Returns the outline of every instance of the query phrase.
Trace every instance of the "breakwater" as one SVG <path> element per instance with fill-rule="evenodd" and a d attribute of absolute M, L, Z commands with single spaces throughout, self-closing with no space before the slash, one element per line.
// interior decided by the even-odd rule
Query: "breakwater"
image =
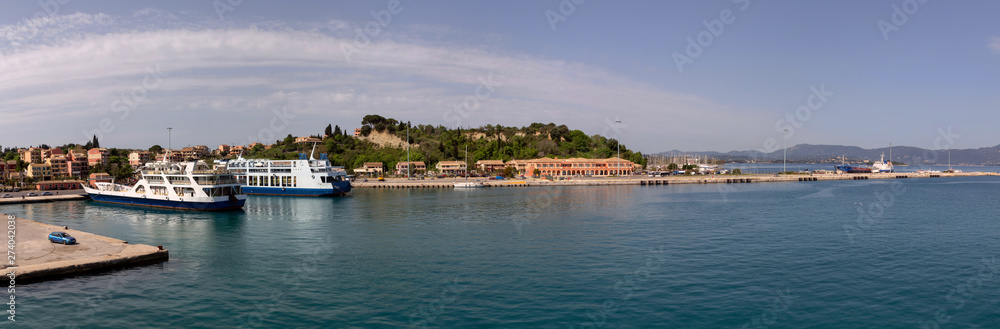
<path fill-rule="evenodd" d="M 810 182 L 842 180 L 891 179 L 956 177 L 1000 176 L 1000 174 L 992 172 L 970 172 L 968 173 L 891 173 L 867 174 L 817 174 L 811 175 L 801 174 L 779 175 L 709 175 L 654 177 L 641 176 L 619 177 L 574 177 L 564 180 L 530 179 L 520 180 L 479 180 L 487 187 L 520 187 L 543 186 L 590 186 L 613 185 L 639 185 L 648 186 L 682 184 L 735 184 L 758 183 L 799 182 Z M 353 182 L 353 188 L 389 189 L 404 188 L 419 189 L 454 188 L 454 183 L 467 182 L 463 179 L 442 179 L 424 180 L 388 179 L 382 182 Z"/>

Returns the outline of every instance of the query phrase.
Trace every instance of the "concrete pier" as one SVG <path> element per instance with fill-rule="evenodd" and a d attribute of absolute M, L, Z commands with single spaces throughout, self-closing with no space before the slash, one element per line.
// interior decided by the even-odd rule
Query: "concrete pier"
<path fill-rule="evenodd" d="M 169 259 L 168 251 L 157 246 L 130 244 L 125 241 L 53 225 L 41 223 L 18 217 L 14 220 L 15 224 L 14 235 L 15 246 L 13 250 L 15 258 L 14 266 L 9 263 L 9 258 L 0 264 L 0 275 L 8 275 L 11 271 L 15 274 L 18 282 L 25 283 L 56 279 L 89 273 L 118 269 L 132 266 L 163 262 Z M 77 240 L 77 244 L 65 245 L 50 242 L 47 238 L 50 232 L 67 232 Z M 5 223 L 9 224 L 8 215 L 0 214 Z"/>
<path fill-rule="evenodd" d="M 761 174 L 751 175 L 707 175 L 652 177 L 645 176 L 609 177 L 572 177 L 566 180 L 522 179 L 490 180 L 479 178 L 478 181 L 483 182 L 486 187 L 519 187 L 542 186 L 586 186 L 609 185 L 636 185 L 649 186 L 683 184 L 722 184 L 776 182 L 808 182 L 838 180 L 895 179 L 916 178 L 959 177 L 994 176 L 1000 176 L 998 173 L 982 172 L 970 172 L 968 173 L 890 173 L 868 174 L 811 174 L 765 175 Z M 410 188 L 421 189 L 454 188 L 454 183 L 467 181 L 462 178 L 411 180 L 403 178 L 391 178 L 384 181 L 352 182 L 352 187 L 362 189 L 389 189 Z M 471 177 L 468 181 L 473 182 L 478 180 Z"/>

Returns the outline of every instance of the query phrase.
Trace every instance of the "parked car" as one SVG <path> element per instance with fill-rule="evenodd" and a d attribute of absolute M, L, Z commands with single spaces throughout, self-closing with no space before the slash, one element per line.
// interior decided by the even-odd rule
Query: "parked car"
<path fill-rule="evenodd" d="M 0 197 L 5 198 L 12 198 L 12 195 L 10 194 L 4 194 L 1 196 Z"/>
<path fill-rule="evenodd" d="M 53 243 L 61 243 L 65 245 L 74 244 L 76 243 L 76 239 L 67 233 L 63 232 L 53 232 L 48 235 L 48 240 Z"/>
<path fill-rule="evenodd" d="M 44 192 L 40 195 L 45 196 L 50 196 L 53 194 L 50 192 Z"/>
<path fill-rule="evenodd" d="M 38 194 L 33 192 L 30 192 L 25 195 L 29 197 L 35 196 L 38 196 Z"/>
<path fill-rule="evenodd" d="M 15 188 L 17 187 L 13 188 L 13 192 L 18 192 L 20 191 L 19 188 Z"/>

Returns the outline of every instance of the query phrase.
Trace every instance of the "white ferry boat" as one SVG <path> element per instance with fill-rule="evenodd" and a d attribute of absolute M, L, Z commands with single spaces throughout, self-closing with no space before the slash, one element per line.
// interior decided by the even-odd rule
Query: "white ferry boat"
<path fill-rule="evenodd" d="M 189 210 L 230 210 L 242 208 L 247 197 L 233 174 L 225 171 L 212 170 L 203 160 L 186 162 L 157 162 L 149 163 L 140 169 L 141 178 L 133 185 L 128 185 L 109 183 L 97 183 L 95 188 L 85 185 L 83 187 L 93 200 L 99 202 L 161 208 Z"/>
<path fill-rule="evenodd" d="M 243 192 L 252 195 L 311 196 L 339 196 L 344 195 L 351 191 L 352 186 L 343 167 L 337 166 L 331 166 L 326 154 L 321 154 L 318 160 L 311 157 L 307 160 L 305 154 L 300 154 L 299 160 L 245 159 L 241 156 L 233 160 L 217 161 L 231 172 L 235 173 L 237 178 L 243 185 Z"/>

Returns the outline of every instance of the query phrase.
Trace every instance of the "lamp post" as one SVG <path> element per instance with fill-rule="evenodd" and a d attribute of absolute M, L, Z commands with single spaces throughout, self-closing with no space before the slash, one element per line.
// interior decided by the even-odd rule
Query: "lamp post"
<path fill-rule="evenodd" d="M 411 165 L 410 160 L 410 155 L 409 151 L 410 151 L 409 130 L 410 126 L 410 122 L 408 120 L 407 125 L 407 171 L 406 176 L 409 181 L 410 177 Z"/>
<path fill-rule="evenodd" d="M 786 133 L 783 139 L 783 169 L 782 173 L 786 173 L 787 153 L 787 135 L 788 129 L 784 129 L 782 130 Z"/>
<path fill-rule="evenodd" d="M 621 172 L 620 161 L 620 126 L 619 128 L 621 121 L 619 120 L 615 120 L 616 126 L 616 136 L 617 144 L 616 142 L 617 154 L 617 159 L 616 172 L 620 176 Z"/>
<path fill-rule="evenodd" d="M 169 127 L 167 128 L 168 132 L 168 151 L 172 149 L 171 142 L 171 137 L 172 127 Z"/>

